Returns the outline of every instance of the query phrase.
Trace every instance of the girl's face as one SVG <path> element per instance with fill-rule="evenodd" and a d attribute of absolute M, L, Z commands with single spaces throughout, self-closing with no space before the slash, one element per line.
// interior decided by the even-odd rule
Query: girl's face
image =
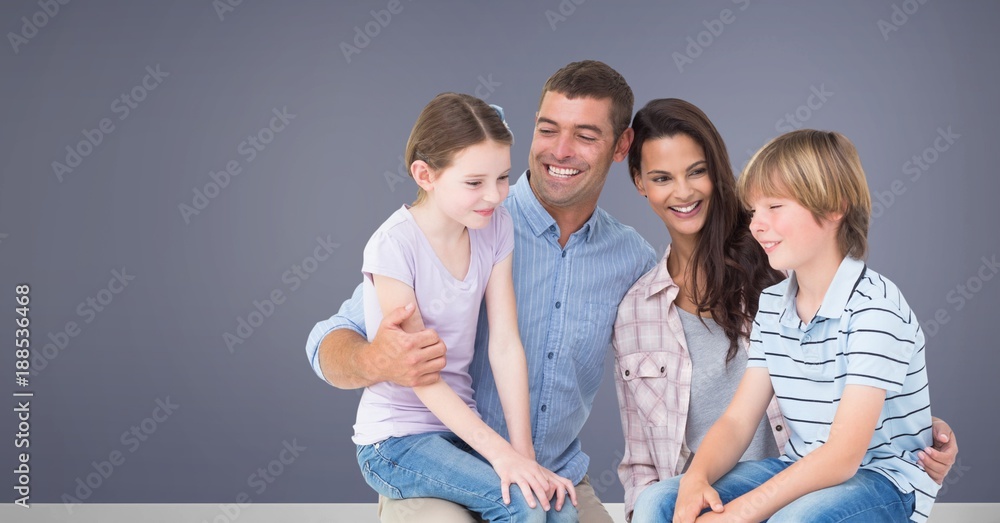
<path fill-rule="evenodd" d="M 456 154 L 450 166 L 440 171 L 430 174 L 429 181 L 420 184 L 427 193 L 428 203 L 435 206 L 443 214 L 466 227 L 473 229 L 483 228 L 489 223 L 495 208 L 505 200 L 509 192 L 510 146 L 489 140 L 467 147 Z"/>
<path fill-rule="evenodd" d="M 646 141 L 641 149 L 640 175 L 633 179 L 640 194 L 647 197 L 652 210 L 663 220 L 673 241 L 683 238 L 696 240 L 706 221 L 710 208 L 713 186 L 703 148 L 686 134 L 678 134 L 671 137 L 665 137 Z"/>
<path fill-rule="evenodd" d="M 816 260 L 824 259 L 828 256 L 836 256 L 839 251 L 837 240 L 838 216 L 833 216 L 817 221 L 811 212 L 793 199 L 786 197 L 757 195 L 750 199 L 750 210 L 752 217 L 750 227 L 751 233 L 764 249 L 772 268 L 779 270 L 808 270 Z"/>

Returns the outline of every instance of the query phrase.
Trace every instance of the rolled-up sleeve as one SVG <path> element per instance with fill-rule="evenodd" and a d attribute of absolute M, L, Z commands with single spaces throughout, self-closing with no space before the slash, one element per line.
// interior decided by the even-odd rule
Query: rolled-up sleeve
<path fill-rule="evenodd" d="M 308 337 L 305 349 L 309 361 L 315 373 L 323 380 L 329 382 L 323 374 L 318 356 L 320 344 L 327 334 L 337 329 L 349 329 L 367 338 L 367 334 L 365 329 L 363 295 L 362 286 L 360 283 L 355 290 L 351 298 L 344 302 L 337 313 L 328 319 L 318 322 L 312 329 Z"/>

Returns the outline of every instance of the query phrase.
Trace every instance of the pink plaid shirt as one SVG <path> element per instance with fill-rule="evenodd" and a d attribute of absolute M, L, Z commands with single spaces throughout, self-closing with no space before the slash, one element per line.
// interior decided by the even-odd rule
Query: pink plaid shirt
<path fill-rule="evenodd" d="M 636 500 L 641 492 L 651 484 L 680 474 L 690 454 L 684 441 L 691 389 L 692 366 L 680 318 L 674 302 L 679 290 L 667 270 L 666 261 L 670 251 L 669 246 L 661 261 L 633 285 L 620 303 L 614 328 L 615 379 L 626 446 L 618 472 L 625 491 L 625 512 L 629 521 Z M 785 447 L 788 433 L 775 397 L 766 410 L 779 451 Z"/>

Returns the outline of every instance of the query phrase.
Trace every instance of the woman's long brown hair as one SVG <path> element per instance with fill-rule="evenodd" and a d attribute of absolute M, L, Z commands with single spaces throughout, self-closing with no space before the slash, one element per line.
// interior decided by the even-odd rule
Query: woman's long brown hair
<path fill-rule="evenodd" d="M 645 141 L 684 134 L 702 146 L 713 187 L 709 212 L 691 259 L 691 297 L 700 312 L 710 312 L 712 317 L 723 329 L 730 343 L 725 361 L 732 361 L 739 349 L 739 338 L 749 338 L 752 321 L 757 312 L 759 296 L 762 290 L 781 281 L 785 276 L 770 267 L 765 253 L 749 233 L 750 217 L 738 201 L 733 174 L 725 144 L 714 125 L 699 108 L 683 100 L 670 98 L 652 100 L 638 111 L 632 121 L 634 136 L 628 156 L 628 164 L 633 183 L 641 176 L 641 151 Z"/>

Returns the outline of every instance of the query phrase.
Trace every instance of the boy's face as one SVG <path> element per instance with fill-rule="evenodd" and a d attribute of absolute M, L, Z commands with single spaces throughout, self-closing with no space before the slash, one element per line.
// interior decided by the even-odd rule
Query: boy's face
<path fill-rule="evenodd" d="M 750 209 L 752 216 L 750 227 L 753 236 L 764 249 L 772 268 L 779 270 L 793 270 L 801 272 L 815 265 L 817 261 L 827 261 L 832 256 L 840 256 L 837 240 L 837 234 L 841 216 L 828 216 L 818 222 L 810 211 L 791 198 L 785 197 L 756 195 L 750 199 Z"/>

